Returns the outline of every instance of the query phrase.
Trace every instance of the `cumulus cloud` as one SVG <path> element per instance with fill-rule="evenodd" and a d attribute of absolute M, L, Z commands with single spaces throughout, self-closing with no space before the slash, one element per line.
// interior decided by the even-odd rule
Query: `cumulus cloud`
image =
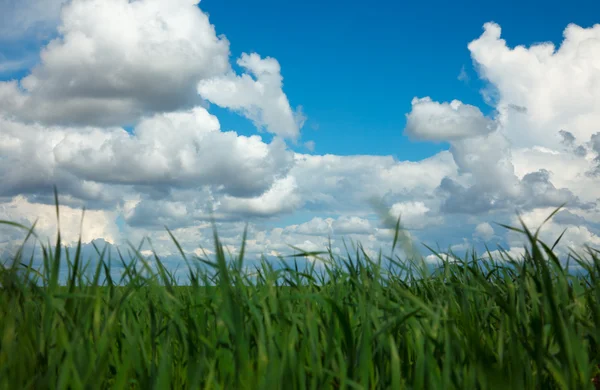
<path fill-rule="evenodd" d="M 429 225 L 437 224 L 439 225 L 443 223 L 443 217 L 430 212 L 433 211 L 421 201 L 406 201 L 393 204 L 391 208 L 391 214 L 396 218 L 400 217 L 401 224 L 404 228 L 411 229 L 422 229 Z"/>
<path fill-rule="evenodd" d="M 479 74 L 495 88 L 499 99 L 496 103 L 505 134 L 511 143 L 516 147 L 541 146 L 557 150 L 562 140 L 559 134 L 560 130 L 566 129 L 577 139 L 587 141 L 597 130 L 597 124 L 600 117 L 600 95 L 597 88 L 600 78 L 600 25 L 584 28 L 571 24 L 563 32 L 564 39 L 558 49 L 551 43 L 536 44 L 529 47 L 519 46 L 512 48 L 508 47 L 505 40 L 501 38 L 501 27 L 494 23 L 485 23 L 483 34 L 468 45 L 473 60 L 476 64 Z M 527 114 L 508 109 L 509 104 L 527 107 Z"/>
<path fill-rule="evenodd" d="M 599 231 L 588 226 L 575 224 L 564 218 L 554 219 L 554 218 L 542 225 L 545 220 L 555 209 L 549 208 L 539 208 L 523 214 L 520 217 L 530 231 L 535 231 L 540 227 L 540 232 L 539 239 L 551 247 L 564 231 L 564 235 L 555 249 L 560 258 L 565 259 L 572 249 L 581 256 L 586 255 L 583 251 L 585 245 L 597 248 L 600 247 L 600 240 Z M 526 237 L 520 234 L 513 232 L 508 232 L 508 240 L 510 247 L 522 247 L 527 244 Z M 512 226 L 521 227 L 520 222 L 516 216 L 512 220 Z"/>
<path fill-rule="evenodd" d="M 585 157 L 587 154 L 587 149 L 582 145 L 578 145 L 576 142 L 576 138 L 571 132 L 564 130 L 559 130 L 559 134 L 562 138 L 561 142 L 564 146 L 566 150 L 580 157 Z"/>
<path fill-rule="evenodd" d="M 549 43 L 509 48 L 501 37 L 501 29 L 496 23 L 486 23 L 482 36 L 467 45 L 478 72 L 488 84 L 487 91 L 493 91 L 494 116 L 486 117 L 476 108 L 454 101 L 450 103 L 437 103 L 428 98 L 413 100 L 413 107 L 407 118 L 406 134 L 419 139 L 450 142 L 452 156 L 459 170 L 459 178 L 443 178 L 438 193 L 445 198 L 441 208 L 443 212 L 482 213 L 496 209 L 523 208 L 529 210 L 541 207 L 556 206 L 566 202 L 575 207 L 592 209 L 598 198 L 596 190 L 592 195 L 582 190 L 592 182 L 585 177 L 595 177 L 594 136 L 600 110 L 600 95 L 595 87 L 599 73 L 596 48 L 600 43 L 600 24 L 587 30 L 571 24 L 566 28 L 564 41 L 558 49 Z"/>
<path fill-rule="evenodd" d="M 526 252 L 525 250 L 526 246 L 522 246 L 518 247 L 512 247 L 507 249 L 505 248 L 490 251 L 489 256 L 487 253 L 481 256 L 484 260 L 489 260 L 491 254 L 491 259 L 497 262 L 508 261 L 515 261 L 520 262 L 524 257 Z"/>
<path fill-rule="evenodd" d="M 592 150 L 596 155 L 593 160 L 594 161 L 594 165 L 587 173 L 588 176 L 595 177 L 600 177 L 600 132 L 597 133 L 593 134 L 590 140 L 590 145 Z"/>
<path fill-rule="evenodd" d="M 18 196 L 0 206 L 0 220 L 5 220 L 17 222 L 29 227 L 36 222 L 36 232 L 44 244 L 54 241 L 59 227 L 63 243 L 70 244 L 76 243 L 81 235 L 82 242 L 88 243 L 97 238 L 102 238 L 108 242 L 114 243 L 120 234 L 116 222 L 116 213 L 102 210 L 86 210 L 82 223 L 82 210 L 63 205 L 60 209 L 60 223 L 58 227 L 55 205 L 49 205 L 37 203 L 32 203 L 22 196 Z M 3 235 L 8 233 L 8 229 L 2 229 Z M 15 240 L 21 235 L 13 236 Z"/>
<path fill-rule="evenodd" d="M 277 176 L 284 175 L 291 165 L 292 157 L 282 142 L 276 139 L 269 145 L 265 144 L 259 136 L 239 136 L 234 132 L 220 132 L 218 120 L 200 106 L 189 111 L 163 114 L 142 121 L 135 129 L 133 136 L 124 131 L 99 135 L 100 138 L 68 136 L 54 149 L 55 158 L 59 165 L 85 179 L 100 182 L 132 184 L 145 184 L 190 186 L 211 185 L 220 187 L 224 192 L 239 196 L 251 196 L 261 194 L 270 187 Z"/>
<path fill-rule="evenodd" d="M 291 167 L 293 157 L 281 140 L 276 139 L 266 145 L 259 136 L 239 136 L 234 132 L 220 132 L 218 120 L 200 106 L 188 111 L 159 114 L 143 120 L 131 134 L 120 128 L 43 128 L 38 125 L 25 125 L 0 119 L 4 131 L 0 136 L 2 157 L 8 162 L 0 167 L 0 176 L 5 180 L 0 189 L 0 194 L 30 193 L 48 189 L 52 182 L 60 181 L 72 194 L 101 197 L 102 184 L 134 185 L 160 187 L 198 187 L 209 185 L 224 193 L 236 196 L 247 197 L 260 195 L 272 186 L 276 178 L 284 176 Z"/>
<path fill-rule="evenodd" d="M 451 142 L 450 150 L 461 175 L 460 179 L 447 177 L 443 179 L 438 189 L 439 193 L 444 194 L 445 199 L 441 209 L 446 212 L 471 213 L 480 213 L 496 208 L 504 208 L 513 200 L 520 196 L 520 184 L 512 160 L 512 152 L 509 143 L 502 133 L 496 131 L 486 135 L 473 137 Z"/>
<path fill-rule="evenodd" d="M 294 178 L 285 178 L 293 163 L 293 156 L 279 137 L 267 145 L 259 135 L 241 136 L 232 131 L 222 133 L 218 120 L 203 108 L 196 87 L 197 81 L 229 72 L 229 45 L 225 37 L 217 37 L 213 27 L 194 1 L 163 2 L 142 0 L 137 2 L 80 0 L 65 5 L 58 31 L 59 36 L 42 50 L 40 63 L 25 79 L 0 83 L 0 160 L 0 197 L 10 200 L 13 196 L 24 194 L 28 201 L 52 204 L 51 189 L 56 183 L 61 193 L 61 203 L 71 207 L 85 206 L 99 209 L 112 209 L 121 214 L 125 222 L 142 230 L 142 226 L 153 228 L 166 224 L 178 227 L 208 218 L 212 204 L 222 205 L 221 210 L 263 215 L 294 207 L 295 203 L 273 205 L 273 195 L 286 196 Z M 129 122 L 139 122 L 129 131 L 119 126 Z M 175 199 L 186 191 L 187 199 Z"/>
<path fill-rule="evenodd" d="M 70 133 L 70 129 L 56 128 L 46 128 L 40 125 L 27 125 L 9 120 L 0 116 L 0 162 L 0 197 L 5 196 L 11 197 L 19 195 L 25 195 L 29 197 L 37 197 L 37 200 L 46 203 L 52 203 L 52 188 L 55 184 L 63 190 L 62 195 L 68 195 L 63 200 L 69 205 L 80 207 L 84 205 L 81 201 L 85 201 L 88 208 L 100 208 L 112 205 L 123 195 L 118 189 L 112 188 L 99 183 L 82 179 L 65 170 L 58 168 L 54 155 L 54 148 Z"/>
<path fill-rule="evenodd" d="M 324 250 L 331 235 L 335 253 L 344 252 L 342 236 L 360 241 L 372 256 L 382 247 L 390 249 L 393 231 L 379 222 L 369 202 L 376 200 L 387 206 L 393 217 L 401 216 L 409 238 L 417 240 L 444 233 L 452 250 L 466 250 L 470 235 L 479 246 L 482 240 L 506 241 L 512 254 L 520 253 L 523 241 L 512 235 L 496 232 L 486 220 L 496 216 L 505 219 L 518 208 L 533 225 L 564 201 L 570 205 L 545 228 L 551 242 L 567 227 L 561 251 L 586 244 L 598 244 L 600 139 L 596 124 L 600 118 L 598 47 L 600 27 L 585 29 L 571 25 L 565 31 L 565 39 L 558 49 L 548 43 L 509 49 L 496 24 L 486 24 L 482 35 L 468 45 L 477 71 L 487 84 L 485 92 L 495 111 L 486 117 L 479 108 L 460 101 L 436 102 L 429 97 L 413 99 L 404 133 L 417 141 L 449 141 L 450 149 L 420 161 L 402 161 L 389 156 L 345 156 L 292 153 L 284 140 L 298 140 L 305 118 L 300 107 L 294 111 L 283 89 L 282 71 L 277 59 L 244 53 L 237 61 L 243 73 L 235 74 L 229 63 L 229 42 L 218 35 L 195 1 L 117 0 L 74 0 L 65 6 L 58 25 L 57 37 L 42 50 L 39 64 L 26 78 L 0 83 L 0 209 L 0 218 L 29 222 L 42 215 L 41 229 L 49 235 L 53 229 L 52 185 L 58 184 L 66 214 L 61 220 L 72 229 L 65 234 L 72 243 L 79 233 L 80 206 L 91 208 L 84 226 L 85 241 L 98 236 L 113 242 L 125 237 L 135 243 L 150 235 L 159 254 L 176 255 L 177 251 L 163 225 L 173 229 L 186 252 L 199 254 L 198 244 L 210 249 L 212 237 L 210 217 L 214 216 L 223 240 L 232 251 L 240 244 L 244 221 L 251 220 L 247 249 L 252 255 L 289 253 L 289 244 L 309 250 Z M 232 131 L 224 132 L 205 101 L 238 112 L 275 137 L 268 144 L 258 135 L 242 136 Z M 283 227 L 277 216 L 306 217 L 303 223 Z M 17 238 L 4 235 L 0 242 L 0 251 Z M 312 153 L 315 144 L 310 141 L 303 145 Z"/>
<path fill-rule="evenodd" d="M 456 166 L 450 153 L 444 152 L 418 162 L 396 160 L 390 156 L 347 156 L 295 154 L 295 163 L 290 172 L 298 181 L 298 191 L 306 203 L 305 207 L 314 211 L 324 211 L 341 214 L 356 213 L 357 207 L 368 212 L 373 212 L 369 202 L 374 198 L 383 199 L 386 204 L 391 205 L 404 199 L 431 197 L 443 178 L 456 175 Z"/>
<path fill-rule="evenodd" d="M 560 130 L 559 133 L 561 135 L 563 144 L 569 147 L 572 147 L 575 143 L 575 136 L 571 133 L 565 130 Z"/>
<path fill-rule="evenodd" d="M 486 118 L 478 108 L 455 100 L 449 103 L 441 103 L 435 102 L 429 97 L 425 97 L 420 99 L 415 97 L 412 101 L 412 110 L 407 116 L 407 121 L 405 129 L 405 133 L 410 137 L 420 140 L 433 141 L 443 141 L 458 140 L 469 137 L 486 134 L 492 132 L 495 128 L 495 124 L 493 120 Z"/>
<path fill-rule="evenodd" d="M 333 231 L 332 224 L 334 220 L 332 218 L 328 218 L 324 219 L 319 217 L 316 217 L 309 221 L 296 226 L 295 224 L 293 228 L 296 232 L 305 235 L 312 235 L 325 236 L 330 235 Z"/>
<path fill-rule="evenodd" d="M 373 231 L 373 227 L 369 220 L 362 218 L 354 216 L 342 216 L 334 221 L 332 224 L 332 227 L 335 233 L 339 235 L 352 234 L 371 234 Z"/>
<path fill-rule="evenodd" d="M 292 111 L 287 97 L 282 89 L 282 79 L 280 65 L 276 59 L 268 57 L 263 59 L 256 53 L 249 54 L 243 53 L 237 62 L 239 66 L 245 69 L 247 73 L 240 76 L 236 75 L 232 72 L 226 75 L 203 80 L 198 84 L 198 91 L 202 97 L 217 105 L 238 111 L 251 120 L 260 129 L 264 128 L 271 133 L 295 140 L 298 136 L 300 129 L 303 125 L 305 118 L 300 108 L 297 112 Z"/>
<path fill-rule="evenodd" d="M 489 240 L 494 236 L 495 232 L 493 228 L 489 223 L 485 222 L 478 224 L 475 229 L 474 236 L 483 239 L 484 241 L 488 241 Z"/>
<path fill-rule="evenodd" d="M 595 176 L 590 174 L 596 165 L 597 150 L 592 125 L 599 110 L 596 105 L 598 94 L 594 87 L 574 79 L 574 73 L 593 81 L 597 74 L 592 43 L 597 27 L 590 29 L 591 33 L 572 26 L 567 28 L 564 42 L 559 50 L 550 49 L 548 44 L 511 48 L 501 39 L 498 25 L 487 24 L 483 35 L 468 45 L 478 72 L 488 83 L 488 92 L 495 110 L 492 116 L 486 116 L 476 107 L 457 101 L 439 103 L 427 98 L 413 100 L 413 108 L 407 116 L 406 133 L 413 138 L 425 141 L 449 141 L 451 150 L 419 162 L 397 161 L 390 157 L 360 156 L 344 156 L 296 154 L 294 165 L 288 173 L 297 183 L 296 193 L 305 211 L 350 214 L 353 210 L 355 226 L 364 228 L 350 232 L 351 236 L 360 238 L 373 248 L 391 238 L 388 229 L 379 229 L 367 219 L 370 214 L 365 201 L 374 197 L 382 199 L 410 227 L 426 229 L 436 228 L 448 220 L 442 214 L 455 213 L 503 216 L 520 208 L 530 214 L 566 203 L 570 204 L 569 214 L 562 213 L 555 226 L 570 226 L 565 239 L 573 245 L 596 242 L 595 229 L 589 226 L 591 220 L 598 220 L 597 201 L 600 196 Z M 340 232 L 341 219 L 317 217 L 304 224 L 270 232 L 255 242 L 271 242 L 261 247 L 277 251 L 275 241 L 287 237 L 295 243 L 316 242 L 314 236 Z M 459 239 L 470 234 L 479 241 L 502 237 L 488 224 L 479 221 L 474 232 L 455 233 Z M 509 236 L 510 254 L 522 254 L 522 243 Z M 587 96 L 586 101 L 566 102 L 562 90 L 567 90 L 568 100 L 576 96 Z M 464 249 L 466 242 L 453 246 Z M 373 231 L 367 233 L 367 222 Z M 236 81 L 244 76 L 235 76 Z"/>
<path fill-rule="evenodd" d="M 197 6 L 197 1 L 179 0 L 174 1 L 76 0 L 66 4 L 62 10 L 58 34 L 40 53 L 40 64 L 19 82 L 0 84 L 0 109 L 23 120 L 40 122 L 45 124 L 110 126 L 134 123 L 140 115 L 175 110 L 192 106 L 200 102 L 195 85 L 201 80 L 229 72 L 229 44 L 226 38 L 217 36 L 207 17 Z"/>
<path fill-rule="evenodd" d="M 557 188 L 566 188 L 579 198 L 580 202 L 583 204 L 595 203 L 600 196 L 600 188 L 597 188 L 597 179 L 584 174 L 590 169 L 590 162 L 585 158 L 566 152 L 560 152 L 538 147 L 528 148 L 514 149 L 512 153 L 512 160 L 515 167 L 515 172 L 519 178 L 523 178 L 529 173 L 545 170 L 550 173 L 551 183 Z"/>
<path fill-rule="evenodd" d="M 578 198 L 569 190 L 565 188 L 558 189 L 550 182 L 550 172 L 544 169 L 526 174 L 522 180 L 523 197 L 525 205 L 529 204 L 532 207 L 545 207 L 552 206 L 557 207 L 564 203 L 568 203 L 572 206 L 588 207 L 585 205 L 581 204 Z"/>
<path fill-rule="evenodd" d="M 288 176 L 274 182 L 273 186 L 262 195 L 252 198 L 237 198 L 224 195 L 217 210 L 231 214 L 257 216 L 265 217 L 278 215 L 283 213 L 292 211 L 300 206 L 301 199 L 296 192 L 297 186 L 296 179 L 292 176 Z"/>

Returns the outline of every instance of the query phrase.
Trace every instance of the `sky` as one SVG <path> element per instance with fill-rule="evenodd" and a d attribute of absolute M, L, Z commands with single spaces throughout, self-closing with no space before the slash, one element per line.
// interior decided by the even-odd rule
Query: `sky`
<path fill-rule="evenodd" d="M 561 256 L 587 245 L 600 248 L 600 23 L 600 5 L 592 1 L 464 2 L 310 1 L 299 4 L 282 1 L 198 0 L 0 0 L 0 218 L 30 225 L 35 222 L 41 237 L 54 237 L 57 228 L 52 190 L 57 185 L 61 203 L 60 228 L 67 245 L 75 244 L 81 232 L 84 243 L 101 240 L 117 246 L 150 237 L 154 250 L 175 268 L 181 262 L 165 227 L 171 229 L 188 254 L 212 247 L 211 215 L 216 219 L 220 237 L 233 254 L 240 247 L 244 226 L 248 223 L 248 257 L 291 254 L 290 245 L 310 251 L 324 249 L 330 237 L 335 252 L 344 253 L 343 239 L 361 243 L 369 255 L 391 248 L 393 234 L 372 203 L 382 205 L 393 218 L 399 218 L 419 253 L 434 262 L 426 245 L 461 254 L 473 247 L 479 252 L 501 246 L 517 256 L 523 252 L 524 238 L 496 224 L 519 225 L 518 215 L 533 229 L 561 204 L 567 204 L 541 231 L 541 239 L 551 243 L 566 230 L 557 250 Z M 0 229 L 0 256 L 14 252 L 24 237 L 21 231 L 4 227 Z"/>

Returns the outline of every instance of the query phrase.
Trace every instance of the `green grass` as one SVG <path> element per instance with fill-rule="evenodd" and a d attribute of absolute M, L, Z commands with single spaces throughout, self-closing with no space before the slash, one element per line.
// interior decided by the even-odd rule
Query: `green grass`
<path fill-rule="evenodd" d="M 238 257 L 228 259 L 215 233 L 215 260 L 184 257 L 189 269 L 190 286 L 178 286 L 156 256 L 157 272 L 137 253 L 132 259 L 111 259 L 99 248 L 95 269 L 85 271 L 79 248 L 68 260 L 69 270 L 67 284 L 59 284 L 60 233 L 54 246 L 41 245 L 45 265 L 37 272 L 21 252 L 0 273 L 0 389 L 330 389 L 453 389 L 592 389 L 600 358 L 600 259 L 597 251 L 586 247 L 586 258 L 575 255 L 570 259 L 585 271 L 576 275 L 569 273 L 550 248 L 524 227 L 518 230 L 529 238 L 528 249 L 523 259 L 483 260 L 473 253 L 463 259 L 442 262 L 434 273 L 422 264 L 382 255 L 373 260 L 358 246 L 341 259 L 330 251 L 299 255 L 314 259 L 299 270 L 289 258 L 278 267 L 264 261 L 251 272 L 244 265 L 244 244 Z M 108 261 L 125 263 L 125 283 L 111 279 Z M 14 224 L 29 231 L 27 239 L 34 235 L 33 230 Z M 393 244 L 398 242 L 399 224 Z"/>

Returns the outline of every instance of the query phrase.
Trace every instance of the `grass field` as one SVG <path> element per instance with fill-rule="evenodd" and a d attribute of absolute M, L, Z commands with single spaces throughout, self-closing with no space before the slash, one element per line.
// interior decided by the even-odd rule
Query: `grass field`
<path fill-rule="evenodd" d="M 0 389 L 357 389 L 489 389 L 593 389 L 600 361 L 600 256 L 592 248 L 582 248 L 583 256 L 574 256 L 569 260 L 580 265 L 583 273 L 569 273 L 550 248 L 524 226 L 519 230 L 530 239 L 524 258 L 487 261 L 472 252 L 467 258 L 442 261 L 434 273 L 420 263 L 389 256 L 371 258 L 358 247 L 342 259 L 329 251 L 302 255 L 314 259 L 299 270 L 290 257 L 278 268 L 265 261 L 251 273 L 244 265 L 243 242 L 238 258 L 227 257 L 215 233 L 215 259 L 186 259 L 191 286 L 178 286 L 157 257 L 158 272 L 153 272 L 141 256 L 109 260 L 127 263 L 122 282 L 111 278 L 106 254 L 99 248 L 97 267 L 84 273 L 81 252 L 69 257 L 69 276 L 66 284 L 59 284 L 60 233 L 55 246 L 41 245 L 45 265 L 38 273 L 21 253 L 0 271 Z"/>

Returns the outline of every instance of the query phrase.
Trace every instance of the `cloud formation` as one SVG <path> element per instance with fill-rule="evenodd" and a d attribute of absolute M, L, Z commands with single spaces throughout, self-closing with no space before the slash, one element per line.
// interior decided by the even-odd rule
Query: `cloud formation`
<path fill-rule="evenodd" d="M 420 99 L 415 97 L 412 101 L 412 110 L 407 116 L 407 123 L 405 129 L 405 134 L 415 139 L 427 141 L 455 141 L 479 135 L 484 135 L 494 131 L 495 127 L 494 121 L 485 117 L 477 107 L 465 104 L 457 100 L 447 103 L 441 103 L 435 102 L 429 97 L 425 97 Z"/>
<path fill-rule="evenodd" d="M 491 212 L 520 210 L 532 215 L 566 203 L 571 211 L 588 217 L 583 219 L 588 223 L 597 218 L 599 193 L 596 176 L 598 156 L 596 148 L 597 125 L 600 113 L 600 91 L 595 87 L 600 76 L 599 54 L 600 40 L 600 25 L 587 29 L 570 24 L 564 31 L 564 40 L 558 49 L 549 43 L 509 48 L 501 36 L 501 27 L 493 23 L 486 23 L 482 36 L 467 45 L 479 75 L 489 83 L 484 93 L 495 108 L 493 115 L 486 118 L 478 109 L 456 101 L 449 103 L 437 103 L 428 98 L 413 100 L 413 107 L 407 118 L 406 134 L 420 140 L 448 141 L 451 145 L 450 150 L 459 172 L 458 178 L 444 177 L 437 191 L 444 199 L 440 208 L 441 212 L 480 215 Z M 569 227 L 572 236 L 570 243 L 597 242 L 597 236 L 586 227 Z M 480 223 L 476 230 L 475 236 L 491 238 L 493 232 Z"/>
<path fill-rule="evenodd" d="M 108 126 L 132 124 L 142 115 L 191 107 L 201 102 L 196 90 L 197 83 L 203 79 L 223 74 L 229 71 L 229 43 L 226 38 L 217 36 L 207 17 L 197 6 L 197 1 L 177 0 L 172 1 L 74 0 L 63 6 L 57 36 L 40 52 L 40 64 L 31 70 L 31 74 L 18 81 L 0 83 L 0 111 L 25 121 L 36 121 L 47 125 Z"/>
<path fill-rule="evenodd" d="M 244 53 L 237 61 L 238 65 L 248 72 L 240 76 L 236 75 L 232 72 L 226 75 L 203 80 L 198 84 L 198 91 L 202 97 L 220 106 L 240 112 L 249 119 L 260 129 L 264 128 L 271 133 L 287 138 L 295 140 L 298 136 L 305 119 L 301 109 L 295 112 L 291 110 L 289 102 L 282 89 L 282 79 L 280 66 L 276 59 L 268 57 L 263 59 L 256 53 L 249 54 Z"/>
<path fill-rule="evenodd" d="M 282 141 L 276 139 L 269 144 L 265 144 L 259 136 L 240 136 L 233 132 L 220 132 L 218 120 L 200 106 L 191 110 L 157 115 L 141 121 L 131 134 L 121 128 L 44 128 L 38 125 L 28 125 L 0 119 L 3 131 L 0 135 L 0 151 L 7 164 L 0 166 L 0 175 L 4 182 L 0 189 L 0 195 L 32 194 L 47 191 L 57 181 L 68 194 L 89 199 L 103 196 L 100 192 L 108 185 L 161 187 L 179 187 L 198 188 L 208 185 L 225 194 L 244 197 L 260 195 L 269 189 L 278 177 L 283 177 L 291 167 L 293 157 Z"/>
<path fill-rule="evenodd" d="M 462 101 L 436 102 L 424 92 L 413 100 L 403 133 L 416 142 L 448 142 L 451 148 L 419 161 L 407 161 L 399 149 L 399 159 L 388 156 L 314 154 L 314 141 L 304 142 L 309 153 L 292 152 L 286 143 L 299 141 L 305 118 L 301 107 L 293 109 L 284 88 L 282 70 L 277 59 L 244 52 L 237 60 L 241 75 L 231 65 L 228 39 L 218 35 L 197 1 L 123 0 L 72 0 L 57 15 L 55 2 L 46 15 L 30 18 L 23 31 L 56 25 L 55 38 L 42 48 L 39 63 L 22 79 L 0 82 L 0 218 L 32 223 L 39 215 L 41 233 L 51 237 L 54 232 L 51 187 L 58 184 L 65 215 L 61 217 L 64 237 L 71 243 L 78 239 L 80 207 L 87 206 L 84 241 L 102 238 L 116 244 L 151 236 L 156 251 L 173 257 L 177 252 L 163 226 L 171 228 L 186 252 L 198 254 L 198 245 L 210 249 L 212 237 L 210 218 L 215 218 L 225 244 L 232 249 L 239 244 L 245 221 L 250 221 L 247 252 L 253 256 L 283 254 L 293 245 L 308 250 L 320 250 L 331 241 L 336 253 L 344 250 L 343 236 L 361 242 L 368 254 L 376 255 L 379 248 L 390 249 L 393 234 L 371 205 L 384 203 L 391 217 L 399 218 L 415 241 L 442 241 L 457 252 L 491 240 L 508 244 L 512 253 L 520 253 L 521 240 L 489 224 L 490 218 L 510 224 L 517 209 L 533 224 L 565 201 L 568 205 L 547 228 L 546 238 L 551 240 L 567 228 L 561 254 L 584 243 L 599 244 L 600 136 L 596 126 L 600 118 L 600 50 L 600 26 L 584 29 L 570 24 L 558 49 L 550 44 L 508 47 L 497 24 L 486 23 L 483 34 L 468 45 L 478 75 L 488 84 L 484 92 L 494 111 L 487 116 L 477 107 Z M 259 134 L 244 135 L 223 130 L 209 103 L 237 112 L 273 139 L 267 143 Z M 3 230 L 0 252 L 19 240 Z"/>

